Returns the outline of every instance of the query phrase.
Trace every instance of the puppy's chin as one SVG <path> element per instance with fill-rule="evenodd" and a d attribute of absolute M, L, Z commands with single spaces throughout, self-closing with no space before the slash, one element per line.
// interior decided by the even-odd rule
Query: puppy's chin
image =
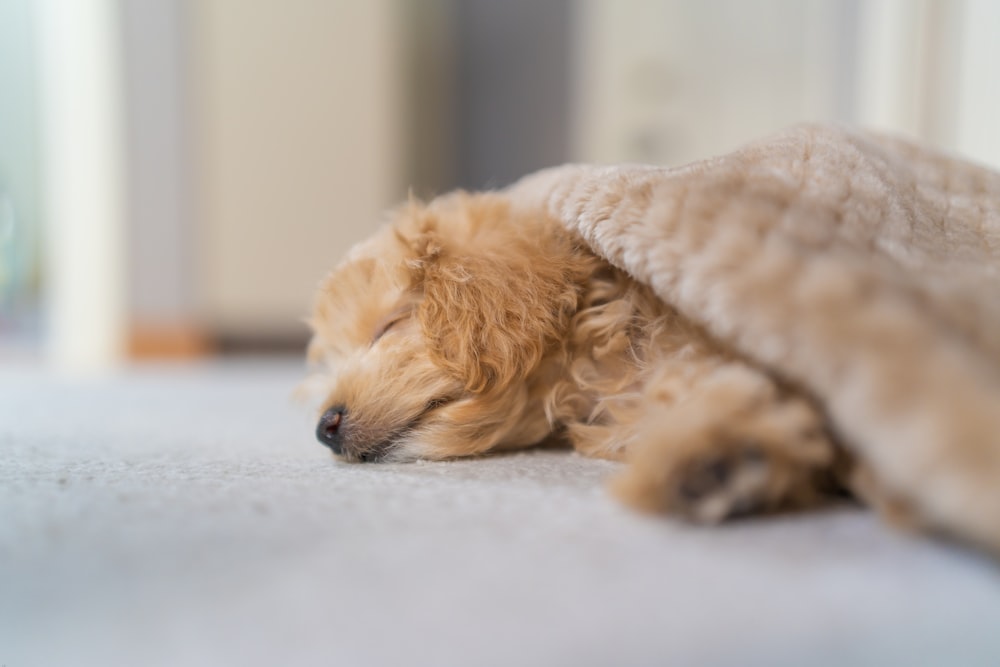
<path fill-rule="evenodd" d="M 436 414 L 416 418 L 410 423 L 401 427 L 380 441 L 359 447 L 357 451 L 368 453 L 359 455 L 348 452 L 343 458 L 350 461 L 363 461 L 385 463 L 403 463 L 421 460 L 445 460 L 457 457 L 474 455 L 486 452 L 494 445 L 500 433 L 474 432 L 470 424 L 457 424 Z"/>
<path fill-rule="evenodd" d="M 442 460 L 451 458 L 455 455 L 439 455 L 440 449 L 430 446 L 417 435 L 411 435 L 403 438 L 394 443 L 392 447 L 388 449 L 385 454 L 378 462 L 385 463 L 410 463 L 422 460 Z"/>
<path fill-rule="evenodd" d="M 428 458 L 427 454 L 432 448 L 423 445 L 426 437 L 427 425 L 434 417 L 435 407 L 432 400 L 424 408 L 407 410 L 401 406 L 387 415 L 383 414 L 378 418 L 366 418 L 364 407 L 353 413 L 348 408 L 340 429 L 335 455 L 346 462 L 397 463 L 411 461 L 421 458 Z"/>
<path fill-rule="evenodd" d="M 377 432 L 370 423 L 367 430 L 363 425 L 355 432 L 360 436 L 345 445 L 342 459 L 352 462 L 377 462 L 398 463 L 419 460 L 441 460 L 483 454 L 505 444 L 515 432 L 520 437 L 526 415 L 522 410 L 509 410 L 514 406 L 500 404 L 488 398 L 467 395 L 456 399 L 430 402 L 423 411 L 415 411 L 409 418 L 401 417 L 391 426 L 382 426 Z M 525 446 L 532 442 L 517 443 Z"/>

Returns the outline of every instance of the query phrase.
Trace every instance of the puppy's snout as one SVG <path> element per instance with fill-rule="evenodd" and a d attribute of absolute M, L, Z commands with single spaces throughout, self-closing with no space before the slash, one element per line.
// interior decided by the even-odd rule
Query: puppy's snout
<path fill-rule="evenodd" d="M 323 444 L 328 447 L 336 454 L 341 454 L 343 438 L 342 434 L 345 417 L 345 408 L 342 406 L 334 406 L 323 413 L 319 420 L 316 431 L 317 439 Z"/>

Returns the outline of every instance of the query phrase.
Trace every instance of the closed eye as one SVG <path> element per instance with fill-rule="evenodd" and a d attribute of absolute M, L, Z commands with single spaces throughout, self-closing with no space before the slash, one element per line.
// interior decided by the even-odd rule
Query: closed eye
<path fill-rule="evenodd" d="M 379 327 L 376 331 L 373 338 L 373 343 L 378 341 L 382 337 L 394 326 L 401 320 L 397 319 L 381 325 Z"/>
<path fill-rule="evenodd" d="M 412 310 L 408 309 L 407 310 L 394 312 L 385 318 L 377 327 L 372 340 L 372 345 L 376 342 L 388 332 L 392 328 L 406 319 L 410 316 Z"/>

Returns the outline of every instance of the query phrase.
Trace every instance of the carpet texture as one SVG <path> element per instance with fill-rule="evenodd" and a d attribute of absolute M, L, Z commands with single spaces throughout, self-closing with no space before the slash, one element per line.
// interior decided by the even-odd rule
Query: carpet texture
<path fill-rule="evenodd" d="M 0 370 L 0 664 L 7 665 L 404 665 L 908 665 L 1000 665 L 1000 568 L 970 552 L 895 533 L 854 507 L 703 529 L 630 514 L 604 494 L 601 483 L 616 466 L 561 451 L 538 451 L 485 459 L 401 465 L 336 464 L 312 438 L 312 417 L 288 398 L 302 374 L 299 362 L 261 361 L 182 367 L 143 367 L 104 380 L 66 381 L 28 369 Z"/>

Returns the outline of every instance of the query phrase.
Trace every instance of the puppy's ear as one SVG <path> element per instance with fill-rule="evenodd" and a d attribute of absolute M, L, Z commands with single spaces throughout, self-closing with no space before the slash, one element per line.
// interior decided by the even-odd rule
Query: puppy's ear
<path fill-rule="evenodd" d="M 420 279 L 423 295 L 418 315 L 434 361 L 465 383 L 467 391 L 478 393 L 505 387 L 526 378 L 552 346 L 563 339 L 578 302 L 579 271 L 569 244 L 553 238 L 540 239 L 493 238 L 481 244 L 471 243 L 459 248 L 432 233 L 425 237 L 420 268 Z"/>

